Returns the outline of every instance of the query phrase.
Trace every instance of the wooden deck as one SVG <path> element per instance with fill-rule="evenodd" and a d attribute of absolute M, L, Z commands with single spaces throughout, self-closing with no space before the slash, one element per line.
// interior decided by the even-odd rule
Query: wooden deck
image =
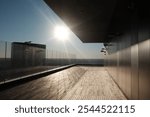
<path fill-rule="evenodd" d="M 58 72 L 42 78 L 34 80 L 18 86 L 0 92 L 0 99 L 40 99 L 38 100 L 45 99 L 43 100 L 50 99 L 58 99 L 69 100 L 73 99 L 78 100 L 96 100 L 94 99 L 101 100 L 107 99 L 109 100 L 126 99 L 122 92 L 120 90 L 109 75 L 108 74 L 104 67 L 88 67 L 76 66 L 78 67 L 74 67 Z"/>

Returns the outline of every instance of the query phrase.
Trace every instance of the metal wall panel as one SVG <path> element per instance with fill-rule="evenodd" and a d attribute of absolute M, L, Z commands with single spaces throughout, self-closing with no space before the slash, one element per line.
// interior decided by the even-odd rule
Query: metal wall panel
<path fill-rule="evenodd" d="M 149 36 L 149 35 L 146 31 L 142 32 L 140 29 L 139 32 L 138 38 L 146 41 L 139 41 L 139 43 L 137 44 L 131 45 L 130 42 L 128 41 L 123 41 L 126 39 L 130 40 L 130 36 L 127 38 L 123 38 L 117 45 L 120 50 L 108 55 L 108 64 L 107 62 L 108 67 L 107 67 L 109 72 L 122 90 L 126 96 L 130 99 L 150 99 L 150 77 L 149 79 L 150 74 L 149 69 L 150 71 L 150 40 L 147 40 Z M 109 49 L 110 50 L 112 47 L 109 48 Z M 127 46 L 127 48 L 124 47 Z"/>
<path fill-rule="evenodd" d="M 145 41 L 140 43 L 139 46 L 139 99 L 150 99 L 150 44 L 149 40 L 147 40 Z"/>
<path fill-rule="evenodd" d="M 116 33 L 114 30 L 109 31 L 114 33 L 112 34 L 117 34 L 121 31 L 120 35 L 114 35 L 110 41 L 109 43 L 115 43 L 117 44 L 113 45 L 117 47 L 109 46 L 107 58 L 108 63 L 107 64 L 107 68 L 109 72 L 114 78 L 114 79 L 117 83 L 126 96 L 130 99 L 150 99 L 150 12 L 149 14 L 150 8 L 146 0 L 141 2 L 137 1 L 134 1 L 130 0 L 129 3 L 130 8 L 123 10 L 126 10 L 126 15 L 121 12 L 114 17 L 112 25 L 113 29 L 117 29 Z M 121 18 L 121 14 L 122 14 L 126 17 L 128 21 L 125 20 Z M 122 22 L 128 26 L 118 24 L 118 21 Z M 111 51 L 115 49 L 113 48 L 117 48 L 117 50 L 113 51 Z M 117 57 L 112 57 L 113 55 L 117 55 Z M 110 64 L 114 63 L 115 60 L 115 64 Z"/>
<path fill-rule="evenodd" d="M 135 100 L 139 99 L 138 95 L 139 97 L 139 82 L 138 71 L 139 73 L 138 66 L 139 62 L 137 61 L 139 61 L 138 54 L 138 44 L 137 44 L 131 47 L 131 75 L 132 79 L 131 80 L 132 85 L 131 86 L 131 93 L 132 91 L 131 95 L 131 99 L 137 99 Z"/>
<path fill-rule="evenodd" d="M 126 85 L 125 83 L 125 92 L 128 98 L 131 98 L 131 48 L 130 47 L 124 50 L 126 51 L 124 52 L 125 56 L 124 55 L 125 59 L 125 62 L 123 67 L 125 67 L 125 71 L 124 74 L 125 72 L 124 76 L 126 77 L 124 77 Z"/>
<path fill-rule="evenodd" d="M 108 71 L 124 93 L 128 98 L 129 99 L 150 99 L 150 58 L 150 40 L 146 40 L 144 41 L 137 43 L 139 44 L 132 45 L 129 47 L 122 50 L 120 50 L 107 56 L 107 67 Z M 117 43 L 121 43 L 123 42 L 119 42 Z M 147 37 L 146 36 L 142 36 L 145 37 Z M 139 38 L 141 37 L 140 35 Z M 143 33 L 141 34 L 143 35 Z"/>
<path fill-rule="evenodd" d="M 150 9 L 148 6 L 148 8 L 146 7 L 145 9 L 141 9 L 142 12 L 140 14 L 139 23 L 140 21 L 139 26 L 139 31 L 138 35 L 139 45 L 139 99 L 150 99 L 150 41 L 149 43 L 150 35 L 150 12 L 149 14 Z M 147 3 L 144 3 L 144 7 L 146 4 Z M 142 13 L 143 12 L 145 13 Z"/>

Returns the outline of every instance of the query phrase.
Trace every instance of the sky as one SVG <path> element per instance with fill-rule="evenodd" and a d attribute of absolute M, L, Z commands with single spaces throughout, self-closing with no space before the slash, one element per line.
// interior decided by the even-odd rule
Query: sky
<path fill-rule="evenodd" d="M 42 0 L 0 0 L 0 41 L 17 42 L 21 42 L 32 41 L 32 43 L 35 43 L 46 44 L 47 51 L 48 50 L 53 50 L 61 52 L 67 52 L 73 54 L 75 54 L 77 58 L 93 58 L 98 59 L 103 57 L 103 55 L 100 51 L 104 44 L 100 43 L 82 43 L 78 37 L 70 30 L 69 37 L 69 39 L 65 42 L 57 40 L 54 36 L 54 28 L 57 26 L 61 25 L 65 25 L 66 26 L 64 22 L 60 19 L 50 7 L 48 7 L 46 3 Z M 1 43 L 0 46 L 2 45 Z"/>

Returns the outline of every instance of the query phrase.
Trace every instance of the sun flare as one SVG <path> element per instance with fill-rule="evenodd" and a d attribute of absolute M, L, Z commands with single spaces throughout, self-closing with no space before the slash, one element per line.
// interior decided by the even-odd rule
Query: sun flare
<path fill-rule="evenodd" d="M 54 30 L 54 34 L 55 38 L 56 38 L 63 41 L 67 40 L 69 37 L 69 29 L 67 27 L 63 26 L 56 26 Z"/>

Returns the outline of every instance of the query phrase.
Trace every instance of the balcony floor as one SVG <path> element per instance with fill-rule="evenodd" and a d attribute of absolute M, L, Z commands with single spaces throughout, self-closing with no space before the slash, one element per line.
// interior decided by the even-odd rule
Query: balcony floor
<path fill-rule="evenodd" d="M 0 92 L 0 99 L 22 99 L 24 100 L 33 99 L 43 100 L 41 99 L 48 100 L 54 99 L 73 100 L 71 99 L 80 100 L 121 100 L 121 99 L 125 100 L 126 98 L 112 79 L 107 72 L 104 67 L 93 67 L 75 66 L 77 67 L 72 67 L 68 69 L 49 75 L 20 85 L 14 87 Z"/>

